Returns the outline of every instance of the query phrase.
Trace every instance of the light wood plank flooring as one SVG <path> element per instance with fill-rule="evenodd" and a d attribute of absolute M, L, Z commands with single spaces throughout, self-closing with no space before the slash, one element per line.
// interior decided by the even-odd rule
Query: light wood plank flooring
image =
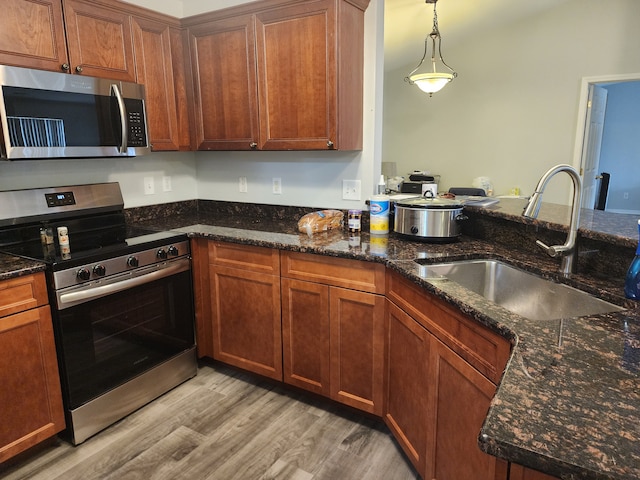
<path fill-rule="evenodd" d="M 133 480 L 137 479 L 232 480 L 265 480 L 270 479 L 315 480 L 403 480 L 419 478 L 407 461 L 381 421 L 375 420 L 320 399 L 292 391 L 223 366 L 202 365 L 197 376 L 85 442 L 76 448 L 60 440 L 21 463 L 0 471 L 0 478 L 7 480 Z"/>

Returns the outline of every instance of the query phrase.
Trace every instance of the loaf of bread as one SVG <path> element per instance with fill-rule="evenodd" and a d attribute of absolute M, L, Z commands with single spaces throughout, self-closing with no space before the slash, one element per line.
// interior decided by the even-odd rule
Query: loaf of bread
<path fill-rule="evenodd" d="M 344 215 L 342 211 L 336 210 L 321 210 L 304 215 L 298 222 L 298 227 L 299 231 L 311 235 L 315 233 L 335 229 L 342 228 Z"/>

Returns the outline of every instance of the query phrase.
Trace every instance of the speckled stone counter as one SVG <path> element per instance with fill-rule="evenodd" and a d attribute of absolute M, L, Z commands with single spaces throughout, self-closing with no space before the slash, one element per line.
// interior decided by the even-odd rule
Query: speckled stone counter
<path fill-rule="evenodd" d="M 37 261 L 0 253 L 0 281 L 44 271 L 45 267 L 45 264 Z"/>
<path fill-rule="evenodd" d="M 538 236 L 566 230 L 561 224 L 568 216 L 566 207 L 543 209 L 539 220 L 520 219 L 523 202 L 516 200 L 485 209 L 467 208 L 470 219 L 467 235 L 452 243 L 434 244 L 411 241 L 394 233 L 382 238 L 363 233 L 356 238 L 343 231 L 332 231 L 309 236 L 296 232 L 297 218 L 310 209 L 278 210 L 203 202 L 188 207 L 173 205 L 162 207 L 164 215 L 145 216 L 142 211 L 131 212 L 130 221 L 159 229 L 175 229 L 197 237 L 379 262 L 411 279 L 426 290 L 454 304 L 467 314 L 510 340 L 514 348 L 479 438 L 481 448 L 494 455 L 566 479 L 640 479 L 640 312 L 635 303 L 623 298 L 620 271 L 624 270 L 636 245 L 636 218 L 617 219 L 629 230 L 602 226 L 615 223 L 610 218 L 597 219 L 595 213 L 585 221 L 598 224 L 598 230 L 581 232 L 581 243 L 596 242 L 599 252 L 584 251 L 585 258 L 604 257 L 569 279 L 557 278 L 558 263 L 530 244 Z M 436 262 L 474 258 L 495 258 L 544 276 L 571 284 L 600 297 L 626 307 L 625 311 L 584 318 L 543 321 L 533 321 L 511 313 L 451 282 L 437 282 L 422 277 L 416 258 Z M 610 262 L 608 275 L 606 244 L 621 255 Z"/>

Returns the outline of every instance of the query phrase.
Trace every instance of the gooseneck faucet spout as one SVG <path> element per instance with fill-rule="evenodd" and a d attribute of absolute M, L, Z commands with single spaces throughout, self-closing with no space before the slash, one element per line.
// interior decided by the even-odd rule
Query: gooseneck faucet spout
<path fill-rule="evenodd" d="M 571 217 L 567 239 L 563 245 L 548 246 L 539 240 L 535 243 L 539 246 L 551 257 L 562 257 L 562 261 L 560 271 L 564 276 L 568 276 L 575 271 L 577 254 L 577 249 L 576 242 L 580 216 L 580 211 L 582 199 L 582 181 L 578 172 L 573 166 L 562 164 L 551 168 L 541 177 L 523 212 L 524 217 L 535 218 L 538 216 L 543 193 L 550 179 L 560 172 L 565 172 L 571 177 L 573 184 L 573 198 L 571 212 Z"/>

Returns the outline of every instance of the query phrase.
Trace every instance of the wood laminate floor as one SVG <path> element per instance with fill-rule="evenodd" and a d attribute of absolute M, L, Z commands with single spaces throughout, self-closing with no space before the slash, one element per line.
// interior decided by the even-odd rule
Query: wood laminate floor
<path fill-rule="evenodd" d="M 216 364 L 201 366 L 197 376 L 76 447 L 59 440 L 21 463 L 4 470 L 0 466 L 0 478 L 7 480 L 29 479 L 34 480 L 164 480 L 265 480 L 270 479 L 317 480 L 403 480 L 419 478 L 405 458 L 382 422 L 358 414 L 324 400 L 288 390 L 277 385 Z"/>

